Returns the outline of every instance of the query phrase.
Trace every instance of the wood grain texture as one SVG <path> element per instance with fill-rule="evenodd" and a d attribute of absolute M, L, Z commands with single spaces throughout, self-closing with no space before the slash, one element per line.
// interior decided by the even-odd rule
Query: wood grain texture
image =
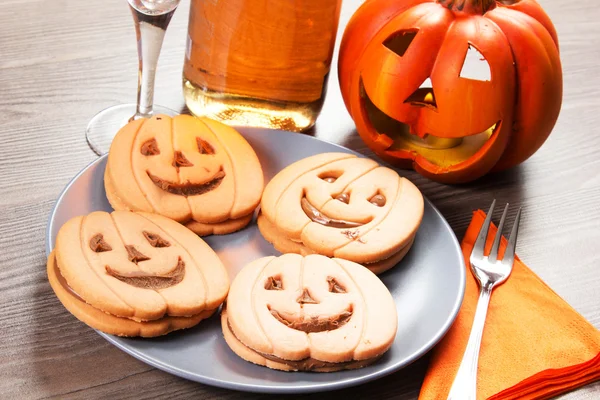
<path fill-rule="evenodd" d="M 44 237 L 48 214 L 61 189 L 79 170 L 96 158 L 84 140 L 84 128 L 93 114 L 110 105 L 135 101 L 137 63 L 133 24 L 125 0 L 82 1 L 74 0 L 2 0 L 0 11 L 0 295 L 0 398 L 93 398 L 262 399 L 270 396 L 238 393 L 193 383 L 156 370 L 116 349 L 70 315 L 52 293 L 45 276 Z M 541 150 L 521 167 L 464 186 L 452 187 L 433 183 L 411 172 L 406 174 L 444 214 L 459 238 L 466 231 L 472 209 L 487 208 L 493 198 L 523 206 L 523 216 L 517 252 L 538 275 L 594 325 L 600 328 L 600 257 L 597 248 L 600 238 L 600 156 L 600 137 L 597 133 L 600 121 L 600 11 L 595 0 L 540 0 L 558 28 L 564 72 L 564 98 L 562 112 L 554 132 Z M 181 77 L 189 1 L 183 0 L 168 30 L 159 64 L 156 94 L 157 103 L 182 111 Z M 323 112 L 313 133 L 316 137 L 341 144 L 370 155 L 354 131 L 353 124 L 342 103 L 334 67 L 330 76 L 329 91 Z M 335 393 L 345 399 L 416 399 L 427 363 L 427 356 L 406 369 L 371 384 Z M 564 399 L 600 399 L 600 383 L 563 395 Z M 345 0 L 342 11 L 340 33 L 361 0 Z M 331 398 L 331 394 L 310 396 L 317 399 Z"/>

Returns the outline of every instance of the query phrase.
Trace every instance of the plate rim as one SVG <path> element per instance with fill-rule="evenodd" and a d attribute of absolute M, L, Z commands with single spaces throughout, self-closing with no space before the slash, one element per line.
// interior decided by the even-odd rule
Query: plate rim
<path fill-rule="evenodd" d="M 449 223 L 443 215 L 423 193 L 423 199 L 441 221 L 445 228 L 450 232 L 453 246 L 459 255 L 459 279 L 458 296 L 446 321 L 432 338 L 420 348 L 410 357 L 401 362 L 373 372 L 348 379 L 309 385 L 304 384 L 284 386 L 270 385 L 264 385 L 226 381 L 204 375 L 192 374 L 153 358 L 120 343 L 116 337 L 94 329 L 97 333 L 115 347 L 133 357 L 153 367 L 170 374 L 195 382 L 225 389 L 247 392 L 275 394 L 294 394 L 332 391 L 364 384 L 384 377 L 405 368 L 428 353 L 431 349 L 445 337 L 458 316 L 466 292 L 466 267 L 459 241 Z M 81 176 L 94 166 L 107 160 L 108 154 L 104 154 L 89 163 L 70 180 L 59 194 L 50 212 L 46 226 L 45 243 L 46 257 L 50 256 L 51 250 L 50 245 L 54 222 L 58 207 L 69 190 Z M 296 135 L 307 139 L 329 144 L 359 157 L 372 158 L 338 144 L 314 137 L 291 132 L 247 127 L 235 127 L 244 137 L 244 131 L 265 131 L 269 134 L 277 134 Z M 399 170 L 378 159 L 377 162 L 397 171 Z M 291 372 L 280 372 L 289 374 Z"/>

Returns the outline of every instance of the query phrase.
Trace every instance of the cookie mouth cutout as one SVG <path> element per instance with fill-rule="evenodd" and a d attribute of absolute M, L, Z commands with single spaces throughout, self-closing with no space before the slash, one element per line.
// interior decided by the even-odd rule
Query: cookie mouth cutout
<path fill-rule="evenodd" d="M 219 187 L 226 174 L 221 168 L 218 172 L 206 181 L 199 183 L 188 182 L 184 183 L 172 182 L 154 175 L 150 172 L 146 171 L 147 175 L 154 184 L 162 190 L 166 191 L 172 194 L 184 196 L 191 196 L 200 195 L 211 191 Z"/>
<path fill-rule="evenodd" d="M 411 133 L 409 124 L 398 120 L 388 115 L 373 103 L 367 92 L 361 79 L 359 83 L 359 89 L 361 104 L 365 118 L 377 135 L 382 135 L 387 137 L 391 143 L 385 152 L 406 151 L 425 158 L 428 162 L 438 167 L 450 167 L 465 162 L 474 157 L 485 146 L 487 142 L 495 139 L 502 125 L 501 119 L 482 132 L 458 138 L 448 138 L 427 134 L 421 137 Z M 438 112 L 438 108 L 432 88 L 419 88 L 404 101 L 415 107 L 425 107 Z"/>
<path fill-rule="evenodd" d="M 314 333 L 337 330 L 349 322 L 353 314 L 352 307 L 336 315 L 325 317 L 313 317 L 305 315 L 290 315 L 286 313 L 278 311 L 268 306 L 269 311 L 273 317 L 286 326 L 292 329 L 308 333 Z"/>
<path fill-rule="evenodd" d="M 155 290 L 164 289 L 176 285 L 182 281 L 185 276 L 185 263 L 179 256 L 178 262 L 174 269 L 168 273 L 161 275 L 150 274 L 143 271 L 139 271 L 124 273 L 117 271 L 106 265 L 105 268 L 107 274 L 123 282 L 136 287 Z"/>
<path fill-rule="evenodd" d="M 332 218 L 316 208 L 313 204 L 312 205 L 304 195 L 301 200 L 301 207 L 304 212 L 312 221 L 328 227 L 344 229 L 356 228 L 364 225 L 369 222 L 363 223 Z"/>

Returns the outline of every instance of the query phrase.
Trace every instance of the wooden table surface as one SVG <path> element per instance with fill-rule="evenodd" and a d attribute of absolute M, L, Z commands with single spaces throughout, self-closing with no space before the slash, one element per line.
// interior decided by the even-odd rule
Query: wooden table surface
<path fill-rule="evenodd" d="M 0 11 L 0 289 L 0 398 L 136 398 L 255 399 L 268 397 L 219 389 L 184 380 L 153 368 L 121 352 L 67 312 L 53 294 L 45 274 L 44 237 L 48 215 L 60 191 L 75 174 L 97 157 L 87 146 L 83 129 L 97 111 L 112 105 L 135 101 L 137 58 L 132 20 L 125 0 L 80 1 L 76 0 L 2 0 Z M 443 186 L 407 172 L 428 198 L 442 211 L 460 239 L 475 208 L 487 208 L 493 198 L 524 207 L 517 252 L 537 274 L 596 327 L 600 327 L 600 258 L 597 248 L 600 238 L 600 138 L 600 12 L 596 0 L 540 0 L 558 29 L 564 72 L 564 97 L 561 115 L 551 137 L 538 153 L 519 168 L 459 187 Z M 183 0 L 166 35 L 158 70 L 156 102 L 183 111 L 181 77 L 189 1 Z M 416 399 L 427 363 L 427 356 L 402 371 L 373 383 L 335 393 L 346 398 Z M 341 101 L 334 67 L 324 110 L 312 134 L 371 155 L 359 139 Z M 600 399 L 600 382 L 565 395 L 565 399 Z M 340 32 L 361 0 L 344 0 Z M 328 399 L 332 394 L 314 395 Z"/>

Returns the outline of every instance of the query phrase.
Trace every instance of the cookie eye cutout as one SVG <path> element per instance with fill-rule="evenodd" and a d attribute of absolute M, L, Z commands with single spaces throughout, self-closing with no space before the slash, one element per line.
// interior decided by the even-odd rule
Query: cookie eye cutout
<path fill-rule="evenodd" d="M 214 155 L 215 153 L 214 147 L 207 142 L 198 137 L 196 137 L 197 146 L 200 153 L 201 154 Z"/>
<path fill-rule="evenodd" d="M 378 207 L 383 207 L 386 203 L 386 199 L 384 195 L 378 192 L 368 200 L 370 203 Z"/>
<path fill-rule="evenodd" d="M 104 240 L 103 235 L 104 234 L 98 233 L 91 238 L 89 244 L 91 250 L 97 253 L 111 251 L 112 247 Z"/>
<path fill-rule="evenodd" d="M 273 277 L 268 277 L 266 281 L 264 287 L 267 290 L 283 290 L 283 286 L 282 281 L 280 276 L 275 276 Z"/>
<path fill-rule="evenodd" d="M 410 30 L 404 30 L 396 32 L 389 36 L 383 43 L 384 46 L 396 54 L 401 57 L 405 54 L 418 32 L 418 29 L 412 29 Z"/>
<path fill-rule="evenodd" d="M 159 248 L 169 247 L 170 243 L 166 240 L 161 237 L 157 234 L 152 233 L 145 231 L 142 232 L 147 241 L 149 242 L 152 247 Z"/>
<path fill-rule="evenodd" d="M 329 172 L 321 173 L 318 177 L 328 183 L 333 183 L 342 176 L 343 172 L 344 171 L 331 171 Z"/>
<path fill-rule="evenodd" d="M 140 151 L 142 155 L 147 156 L 152 156 L 160 154 L 160 150 L 159 150 L 157 142 L 155 138 L 153 138 L 144 142 L 141 146 Z"/>
<path fill-rule="evenodd" d="M 329 292 L 334 293 L 344 293 L 348 292 L 346 290 L 342 285 L 338 283 L 336 279 L 332 277 L 328 277 L 327 280 L 329 287 Z"/>
<path fill-rule="evenodd" d="M 491 74 L 490 65 L 480 51 L 471 44 L 469 44 L 461 70 L 459 77 L 465 79 L 481 81 L 491 81 Z"/>
<path fill-rule="evenodd" d="M 129 260 L 137 265 L 140 262 L 150 260 L 150 258 L 139 251 L 132 245 L 125 245 L 125 247 L 127 251 Z"/>

